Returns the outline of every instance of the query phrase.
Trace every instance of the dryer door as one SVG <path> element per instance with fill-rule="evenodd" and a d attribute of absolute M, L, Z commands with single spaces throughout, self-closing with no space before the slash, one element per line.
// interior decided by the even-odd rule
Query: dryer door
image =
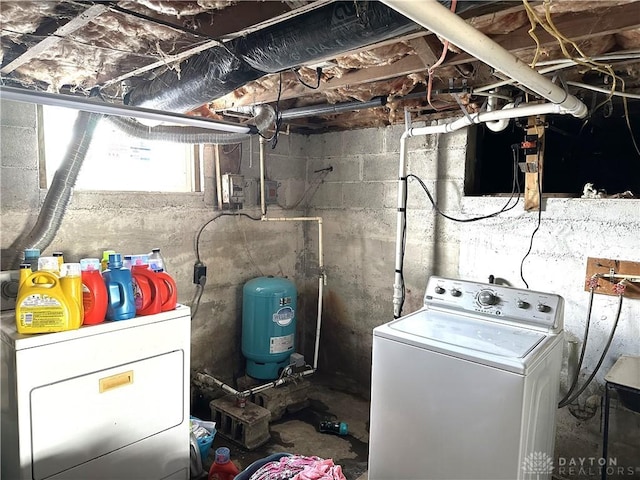
<path fill-rule="evenodd" d="M 175 351 L 169 353 L 39 387 L 32 390 L 30 399 L 31 407 L 33 479 L 44 479 L 181 424 L 183 420 L 184 378 L 184 351 Z"/>

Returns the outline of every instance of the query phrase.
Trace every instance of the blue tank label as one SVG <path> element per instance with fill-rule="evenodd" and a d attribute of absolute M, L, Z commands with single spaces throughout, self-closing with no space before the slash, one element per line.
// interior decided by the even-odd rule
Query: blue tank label
<path fill-rule="evenodd" d="M 273 322 L 282 327 L 288 326 L 292 321 L 295 315 L 294 311 L 290 306 L 280 308 L 277 312 L 273 314 L 272 318 Z"/>

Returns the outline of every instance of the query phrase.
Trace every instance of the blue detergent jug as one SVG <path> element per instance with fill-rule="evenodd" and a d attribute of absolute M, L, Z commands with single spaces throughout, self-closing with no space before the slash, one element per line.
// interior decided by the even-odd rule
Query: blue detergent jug
<path fill-rule="evenodd" d="M 109 254 L 108 261 L 108 268 L 102 272 L 102 274 L 108 293 L 108 304 L 106 318 L 108 320 L 123 320 L 135 317 L 136 313 L 134 293 L 133 288 L 131 271 L 123 266 L 122 257 L 120 253 Z"/>

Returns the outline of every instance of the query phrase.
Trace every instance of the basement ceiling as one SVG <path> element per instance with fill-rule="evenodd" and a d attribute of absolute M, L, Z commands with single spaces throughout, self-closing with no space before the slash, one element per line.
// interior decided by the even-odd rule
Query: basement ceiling
<path fill-rule="evenodd" d="M 505 79 L 501 74 L 451 45 L 445 50 L 443 62 L 433 69 L 444 52 L 443 40 L 378 2 L 208 0 L 186 1 L 151 0 L 99 2 L 70 1 L 1 1 L 1 84 L 28 89 L 85 96 L 98 91 L 105 101 L 183 112 L 241 123 L 253 123 L 252 106 L 269 103 L 283 113 L 284 128 L 304 133 L 403 123 L 406 110 L 416 119 L 433 119 L 462 109 L 470 113 L 485 108 L 486 94 L 481 88 Z M 458 2 L 455 12 L 524 62 L 533 63 L 538 70 L 563 59 L 589 56 L 608 69 L 587 61 L 547 74 L 573 93 L 593 104 L 607 99 L 607 93 L 596 93 L 584 85 L 612 90 L 611 71 L 616 72 L 616 90 L 640 94 L 640 0 L 557 0 L 534 2 L 502 1 Z M 507 99 L 532 94 L 508 83 L 500 93 Z M 335 25 L 348 41 L 336 35 Z"/>

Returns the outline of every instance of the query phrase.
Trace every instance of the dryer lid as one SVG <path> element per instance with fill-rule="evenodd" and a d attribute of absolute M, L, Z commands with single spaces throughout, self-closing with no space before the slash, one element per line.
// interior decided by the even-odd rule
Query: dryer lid
<path fill-rule="evenodd" d="M 466 349 L 506 358 L 523 358 L 537 346 L 546 336 L 542 333 L 524 328 L 464 316 L 426 310 L 422 310 L 389 323 L 390 328 L 405 333 Z"/>

